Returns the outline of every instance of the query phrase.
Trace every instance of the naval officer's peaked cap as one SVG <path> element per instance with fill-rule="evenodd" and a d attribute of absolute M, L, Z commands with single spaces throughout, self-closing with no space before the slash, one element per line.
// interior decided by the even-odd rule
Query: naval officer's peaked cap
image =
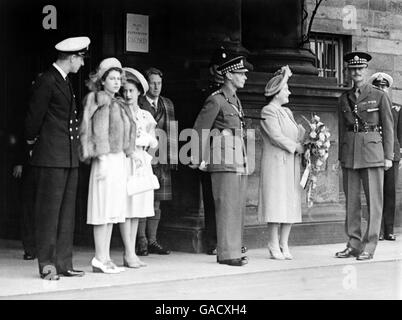
<path fill-rule="evenodd" d="M 83 57 L 87 57 L 90 41 L 91 40 L 87 37 L 83 36 L 82 37 L 78 37 L 68 38 L 60 42 L 55 45 L 55 48 L 57 51 L 69 54 L 74 54 L 79 55 Z"/>
<path fill-rule="evenodd" d="M 374 74 L 369 78 L 369 82 L 376 86 L 380 85 L 384 85 L 388 87 L 391 87 L 393 83 L 393 78 L 389 75 L 386 73 L 382 72 L 378 72 Z"/>

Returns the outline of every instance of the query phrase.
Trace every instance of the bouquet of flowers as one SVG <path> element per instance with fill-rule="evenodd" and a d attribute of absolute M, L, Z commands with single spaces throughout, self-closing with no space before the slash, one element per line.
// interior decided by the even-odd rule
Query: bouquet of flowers
<path fill-rule="evenodd" d="M 302 117 L 306 120 L 310 127 L 310 131 L 306 139 L 303 144 L 305 149 L 304 158 L 304 162 L 306 167 L 301 179 L 300 184 L 303 188 L 307 190 L 306 197 L 307 195 L 307 205 L 309 208 L 313 206 L 313 193 L 317 186 L 317 180 L 318 172 L 321 171 L 328 157 L 328 153 L 330 145 L 330 141 L 329 140 L 330 134 L 327 127 L 320 121 L 320 117 L 313 114 L 310 121 L 303 116 Z"/>

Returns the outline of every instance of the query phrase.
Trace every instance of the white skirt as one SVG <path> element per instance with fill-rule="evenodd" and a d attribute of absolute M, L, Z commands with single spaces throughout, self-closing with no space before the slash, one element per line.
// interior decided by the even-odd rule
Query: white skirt
<path fill-rule="evenodd" d="M 126 218 L 142 218 L 154 216 L 154 190 L 150 190 L 145 192 L 130 196 L 128 196 L 126 190 L 127 200 L 127 205 Z M 151 162 L 152 158 L 145 150 L 136 151 L 137 156 L 142 160 L 144 166 L 146 166 L 148 170 L 152 170 Z M 127 158 L 126 162 L 127 166 L 127 176 L 133 175 L 135 168 L 135 160 L 132 158 Z"/>
<path fill-rule="evenodd" d="M 127 202 L 126 200 L 127 196 L 126 183 L 127 179 L 126 170 L 126 155 L 122 152 L 117 153 L 112 153 L 101 156 L 101 159 L 97 158 L 93 159 L 91 169 L 89 184 L 88 201 L 87 224 L 98 225 L 110 223 L 118 223 L 125 222 L 125 218 Z"/>

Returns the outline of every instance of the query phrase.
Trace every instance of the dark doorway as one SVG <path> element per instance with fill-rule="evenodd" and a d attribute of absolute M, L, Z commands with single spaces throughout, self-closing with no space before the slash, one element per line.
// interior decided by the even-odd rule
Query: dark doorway
<path fill-rule="evenodd" d="M 20 0 L 6 0 L 0 2 L 0 40 L 4 45 L 1 50 L 0 75 L 0 178 L 0 238 L 16 239 L 20 237 L 19 219 L 22 199 L 20 197 L 20 179 L 15 179 L 12 175 L 13 166 L 18 162 L 16 155 L 18 149 L 23 141 L 23 130 L 25 114 L 28 104 L 31 85 L 37 75 L 47 69 L 54 62 L 56 57 L 55 44 L 67 37 L 86 35 L 90 37 L 92 41 L 91 57 L 77 75 L 72 75 L 71 78 L 77 98 L 78 105 L 86 91 L 84 83 L 89 71 L 94 69 L 94 64 L 98 63 L 102 45 L 102 1 L 56 0 L 45 1 L 41 0 L 30 1 Z M 49 15 L 55 10 L 56 16 L 55 29 L 47 28 Z"/>

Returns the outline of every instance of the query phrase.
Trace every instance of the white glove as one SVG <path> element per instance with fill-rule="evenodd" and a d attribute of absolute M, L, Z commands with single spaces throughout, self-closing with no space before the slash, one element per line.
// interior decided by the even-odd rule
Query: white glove
<path fill-rule="evenodd" d="M 387 159 L 385 159 L 384 170 L 386 171 L 391 168 L 393 164 L 391 160 Z"/>

